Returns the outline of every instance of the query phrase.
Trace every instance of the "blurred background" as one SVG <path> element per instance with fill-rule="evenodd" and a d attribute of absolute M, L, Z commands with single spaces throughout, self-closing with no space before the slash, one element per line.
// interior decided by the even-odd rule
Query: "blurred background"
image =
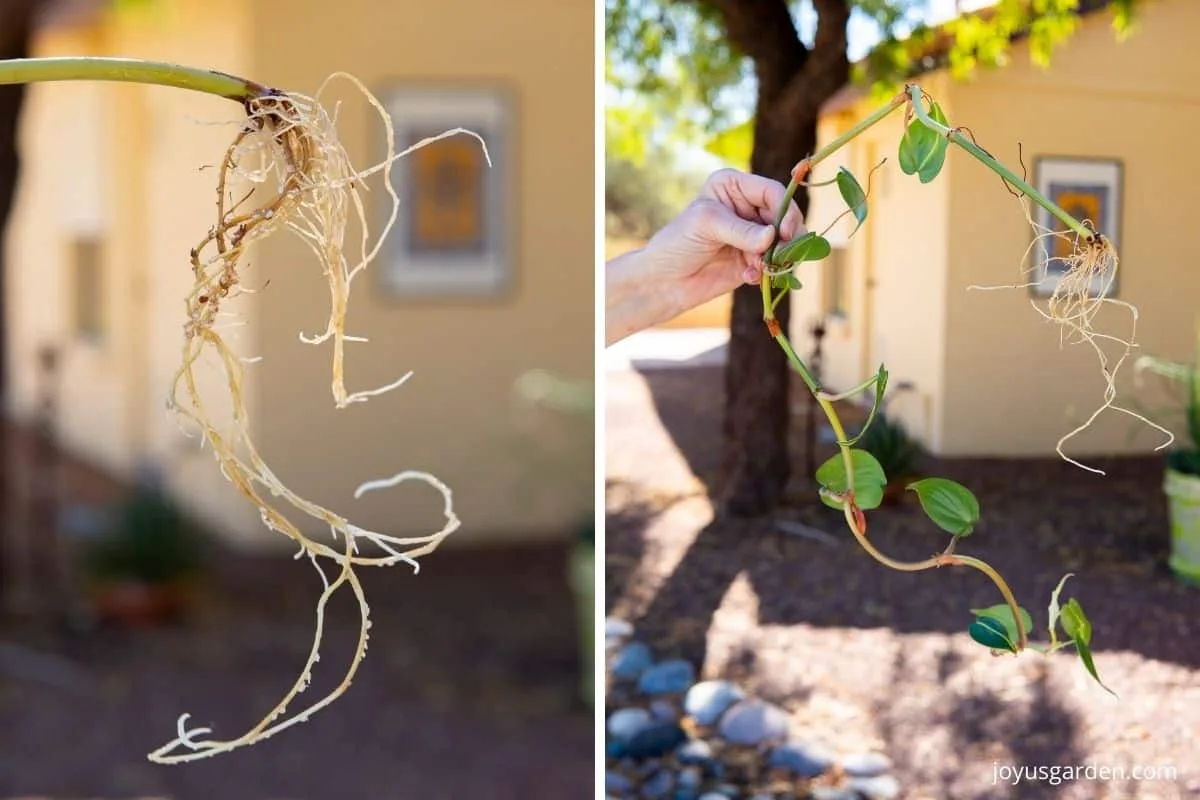
<path fill-rule="evenodd" d="M 292 683 L 310 647 L 319 582 L 286 539 L 270 531 L 163 406 L 182 351 L 183 300 L 192 284 L 188 256 L 215 218 L 215 170 L 239 124 L 239 107 L 208 95 L 131 84 L 67 83 L 0 89 L 0 209 L 8 222 L 3 252 L 3 424 L 0 435 L 0 797 L 329 798 L 588 797 L 593 781 L 590 630 L 593 497 L 593 7 L 552 1 L 380 4 L 359 0 L 146 0 L 142 2 L 0 0 L 0 56 L 101 55 L 151 58 L 216 69 L 309 95 L 334 71 L 359 77 L 394 115 L 397 147 L 460 125 L 482 135 L 494 163 L 489 170 L 474 139 L 455 136 L 401 161 L 394 179 L 403 202 L 394 235 L 351 294 L 347 333 L 371 340 L 346 348 L 349 391 L 374 388 L 414 371 L 402 389 L 337 412 L 329 390 L 331 349 L 297 340 L 324 330 L 330 304 L 326 282 L 306 248 L 282 235 L 252 251 L 243 272 L 250 294 L 227 306 L 237 315 L 223 333 L 241 355 L 263 358 L 245 370 L 252 438 L 280 479 L 297 492 L 371 529 L 415 536 L 441 527 L 441 498 L 421 484 L 352 499 L 357 484 L 408 469 L 428 470 L 450 485 L 463 526 L 413 576 L 407 568 L 363 571 L 373 618 L 371 649 L 349 693 L 306 724 L 254 747 L 190 766 L 160 768 L 144 756 L 171 738 L 181 712 L 225 739 L 254 725 Z M 334 96 L 343 146 L 360 169 L 384 156 L 383 129 L 366 101 L 350 92 Z M 351 654 L 359 620 L 352 600 L 337 596 L 330 607 L 325 651 L 309 695 L 331 688 Z M 387 195 L 378 180 L 364 196 L 372 221 L 387 213 Z"/>

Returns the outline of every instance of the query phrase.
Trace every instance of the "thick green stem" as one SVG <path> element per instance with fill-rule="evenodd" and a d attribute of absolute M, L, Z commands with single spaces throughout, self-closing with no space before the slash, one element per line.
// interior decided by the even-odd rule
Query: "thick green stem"
<path fill-rule="evenodd" d="M 1025 629 L 1016 599 L 1008 584 L 993 567 L 983 561 L 969 556 L 955 555 L 949 558 L 950 563 L 954 563 L 976 568 L 991 578 L 1003 596 L 1011 611 L 1018 633 L 1017 651 L 1025 648 L 1028 638 L 1028 633 Z"/>
<path fill-rule="evenodd" d="M 905 105 L 908 101 L 908 96 L 902 92 L 890 102 L 874 112 L 800 163 L 807 163 L 806 173 L 808 171 L 867 130 L 884 119 L 895 110 Z M 777 245 L 779 229 L 783 219 L 797 190 L 803 181 L 803 175 L 798 176 L 794 170 L 792 178 L 787 187 L 783 201 L 777 211 L 774 223 L 776 234 L 776 242 L 771 245 L 764 255 L 764 260 L 769 266 Z"/>
<path fill-rule="evenodd" d="M 852 140 L 887 117 L 895 110 L 903 106 L 908 102 L 907 94 L 901 93 L 886 104 L 869 115 L 823 147 L 807 159 L 810 169 L 829 157 Z"/>
<path fill-rule="evenodd" d="M 922 104 L 923 91 L 917 85 L 910 85 L 907 90 L 916 119 L 930 129 L 944 136 L 967 152 L 1066 225 L 1070 229 L 1085 239 L 1090 239 L 1095 232 L 1063 210 L 1038 191 L 1026 181 L 1007 168 L 963 134 L 960 130 L 948 127 L 931 118 Z"/>
<path fill-rule="evenodd" d="M 76 80 L 132 82 L 186 89 L 210 94 L 243 103 L 252 98 L 273 93 L 267 87 L 252 81 L 212 70 L 187 67 L 170 63 L 121 58 L 95 57 L 62 57 L 0 60 L 0 84 L 23 84 L 27 83 Z"/>
<path fill-rule="evenodd" d="M 868 554 L 884 565 L 900 571 L 915 572 L 938 567 L 959 565 L 973 567 L 988 576 L 997 587 L 1011 611 L 1018 633 L 1017 651 L 1023 650 L 1028 645 L 1028 636 L 1013 592 L 1001 575 L 987 563 L 976 558 L 947 552 L 919 562 L 901 562 L 884 555 L 867 538 L 860 522 L 860 511 L 853 505 L 854 473 L 851 451 L 845 431 L 833 403 L 840 395 L 826 395 L 820 388 L 811 372 L 799 357 L 775 319 L 775 307 L 779 299 L 774 297 L 769 276 L 764 274 L 761 285 L 764 322 L 821 407 L 834 431 L 846 473 L 848 496 L 842 507 L 847 523 L 856 539 Z M 779 241 L 779 229 L 795 194 L 813 167 L 900 107 L 907 105 L 920 123 L 956 144 L 1062 222 L 1079 236 L 1091 240 L 1095 232 L 1063 210 L 956 129 L 944 125 L 931 118 L 922 104 L 924 93 L 917 85 L 909 85 L 904 92 L 797 165 L 774 220 L 775 240 L 763 256 L 769 266 Z"/>
<path fill-rule="evenodd" d="M 1028 633 L 1024 627 L 1015 596 L 1002 576 L 986 562 L 969 556 L 943 554 L 918 562 L 904 562 L 893 559 L 880 552 L 866 537 L 865 532 L 860 529 L 851 504 L 847 502 L 842 505 L 848 526 L 858 542 L 869 555 L 882 564 L 898 571 L 917 572 L 948 565 L 970 566 L 982 572 L 990 578 L 997 587 L 1012 613 L 1018 632 L 1017 651 L 1024 649 L 1027 643 Z M 772 336 L 783 350 L 789 361 L 801 376 L 822 409 L 832 428 L 837 441 L 845 470 L 847 487 L 852 497 L 854 489 L 854 472 L 851 452 L 844 426 L 830 398 L 822 392 L 813 375 L 795 351 L 787 337 L 777 326 L 772 326 Z M 764 296 L 770 304 L 769 280 L 764 277 Z"/>

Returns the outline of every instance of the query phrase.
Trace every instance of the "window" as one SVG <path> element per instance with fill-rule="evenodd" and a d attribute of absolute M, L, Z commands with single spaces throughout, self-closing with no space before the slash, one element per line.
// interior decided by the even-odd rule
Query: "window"
<path fill-rule="evenodd" d="M 103 243 L 98 236 L 79 236 L 71 242 L 69 256 L 71 273 L 72 323 L 75 339 L 99 344 L 104 338 L 103 321 L 104 299 L 103 284 Z"/>
<path fill-rule="evenodd" d="M 383 246 L 387 266 L 380 272 L 386 288 L 400 297 L 472 294 L 495 297 L 512 285 L 512 222 L 520 220 L 514 206 L 510 141 L 514 112 L 509 95 L 501 88 L 482 86 L 417 85 L 395 88 L 386 102 L 396 124 L 395 145 L 397 152 L 460 126 L 481 136 L 486 143 L 487 155 L 475 136 L 457 135 L 429 144 L 401 159 L 394 166 L 393 179 L 401 201 L 395 230 Z"/>

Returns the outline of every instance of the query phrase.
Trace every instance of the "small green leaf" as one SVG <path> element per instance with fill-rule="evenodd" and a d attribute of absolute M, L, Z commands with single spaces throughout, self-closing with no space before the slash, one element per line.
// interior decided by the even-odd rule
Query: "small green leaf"
<path fill-rule="evenodd" d="M 881 405 L 885 394 L 888 380 L 888 372 L 882 363 L 876 376 L 875 387 L 875 391 L 872 406 L 865 422 L 857 435 L 848 441 L 847 444 L 852 446 L 856 443 L 863 437 L 874 420 Z"/>
<path fill-rule="evenodd" d="M 908 485 L 907 489 L 916 492 L 922 507 L 929 518 L 942 529 L 957 537 L 969 535 L 980 519 L 980 509 L 977 499 L 967 488 L 958 483 L 948 479 L 935 477 L 920 480 Z"/>
<path fill-rule="evenodd" d="M 929 183 L 939 174 L 944 164 L 949 143 L 944 135 L 928 127 L 918 119 L 913 118 L 900 142 L 899 153 L 900 167 L 905 174 L 917 174 L 922 183 Z M 932 102 L 928 114 L 933 120 L 943 125 L 948 125 L 945 115 L 937 103 Z"/>
<path fill-rule="evenodd" d="M 1002 625 L 1009 640 L 1014 643 L 1020 640 L 1020 635 L 1010 607 L 1006 604 L 998 604 L 984 609 L 971 609 L 971 613 L 975 614 L 977 618 L 994 620 Z M 1023 608 L 1018 607 L 1023 628 L 1027 635 L 1033 628 L 1032 616 Z"/>
<path fill-rule="evenodd" d="M 802 282 L 791 272 L 771 276 L 771 283 L 773 288 L 782 289 L 798 290 L 802 289 Z"/>
<path fill-rule="evenodd" d="M 877 507 L 882 503 L 883 491 L 887 479 L 883 469 L 874 456 L 863 450 L 851 449 L 850 453 L 854 472 L 854 487 L 855 503 L 860 509 L 869 510 Z M 839 453 L 826 461 L 816 472 L 816 479 L 824 488 L 836 494 L 843 494 L 849 489 L 843 456 Z M 822 494 L 821 499 L 828 506 L 839 509 L 843 506 L 841 502 Z"/>
<path fill-rule="evenodd" d="M 1063 627 L 1069 637 L 1078 642 L 1082 640 L 1085 645 L 1090 645 L 1092 628 L 1077 599 L 1072 598 L 1061 612 Z"/>
<path fill-rule="evenodd" d="M 1073 573 L 1067 573 L 1061 580 L 1052 594 L 1049 606 L 1049 621 L 1048 626 L 1052 646 L 1056 645 L 1058 641 L 1057 636 L 1057 624 L 1060 614 L 1059 596 L 1067 579 L 1073 576 Z"/>
<path fill-rule="evenodd" d="M 837 174 L 836 181 L 842 197 L 860 225 L 864 222 L 868 214 L 867 197 L 865 192 L 853 174 L 844 167 L 840 167 Z"/>
<path fill-rule="evenodd" d="M 772 259 L 773 263 L 780 266 L 784 266 L 805 261 L 819 261 L 829 256 L 831 249 L 830 243 L 824 238 L 814 232 L 807 232 L 777 248 Z"/>
<path fill-rule="evenodd" d="M 1116 693 L 1104 684 L 1100 679 L 1091 654 L 1090 647 L 1092 632 L 1092 626 L 1078 601 L 1073 597 L 1062 610 L 1061 615 L 1063 628 L 1073 641 L 1084 665 L 1088 672 L 1099 685 L 1115 697 Z"/>
<path fill-rule="evenodd" d="M 898 162 L 903 173 L 907 175 L 914 175 L 918 173 L 922 162 L 927 157 L 933 146 L 932 138 L 936 134 L 918 120 L 914 118 L 909 124 L 900 142 L 898 153 Z"/>
<path fill-rule="evenodd" d="M 994 618 L 982 617 L 972 622 L 968 628 L 968 632 L 971 638 L 978 643 L 993 650 L 1005 650 L 1016 653 L 1015 645 L 1008 635 L 1002 623 Z"/>
<path fill-rule="evenodd" d="M 937 177 L 944 165 L 949 145 L 949 139 L 937 132 L 933 132 L 935 136 L 935 145 L 930 156 L 919 169 L 919 178 L 922 183 L 929 183 Z M 932 102 L 930 110 L 930 117 L 938 123 L 948 126 L 948 122 L 938 103 Z"/>
<path fill-rule="evenodd" d="M 1091 654 L 1089 646 L 1085 643 L 1075 640 L 1076 647 L 1082 662 L 1089 673 L 1099 685 L 1115 697 L 1118 695 L 1100 679 Z"/>

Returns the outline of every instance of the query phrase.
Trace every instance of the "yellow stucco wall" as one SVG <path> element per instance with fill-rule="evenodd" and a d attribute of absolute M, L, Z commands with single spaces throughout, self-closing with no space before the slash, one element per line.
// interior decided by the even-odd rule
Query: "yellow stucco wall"
<path fill-rule="evenodd" d="M 873 141 L 890 161 L 876 173 L 868 222 L 849 247 L 852 303 L 847 320 L 831 326 L 826 357 L 828 382 L 841 388 L 863 380 L 882 359 L 890 369 L 892 387 L 911 380 L 916 391 L 896 400 L 896 412 L 937 452 L 947 455 L 1052 455 L 1058 439 L 1086 418 L 1101 402 L 1104 387 L 1095 354 L 1085 345 L 1059 348 L 1059 333 L 1030 307 L 1027 290 L 968 291 L 967 286 L 1023 283 L 1019 263 L 1032 237 L 1020 206 L 992 173 L 954 147 L 940 178 L 928 187 L 900 173 L 894 159 L 901 130 L 898 116 L 847 148 L 856 175 L 865 179 L 867 151 Z M 1200 60 L 1182 57 L 1189 51 L 1188 31 L 1200 24 L 1200 3 L 1160 0 L 1142 9 L 1138 34 L 1118 45 L 1104 13 L 1087 18 L 1047 71 L 1030 66 L 1025 45 L 1015 45 L 1010 66 L 954 84 L 944 72 L 922 76 L 919 83 L 942 104 L 952 124 L 968 125 L 981 143 L 1008 165 L 1018 166 L 1018 142 L 1032 179 L 1033 159 L 1041 154 L 1117 158 L 1125 165 L 1118 298 L 1139 306 L 1138 338 L 1142 350 L 1176 359 L 1191 358 L 1195 315 L 1200 311 L 1200 273 L 1192 270 L 1187 252 L 1190 208 L 1182 192 L 1200 173 L 1188 157 L 1187 131 L 1200 120 Z M 1110 412 L 1069 446 L 1070 455 L 1147 451 L 1161 441 L 1130 417 Z M 1159 408 L 1164 396 L 1150 389 L 1134 392 L 1132 363 L 1126 362 L 1119 383 L 1120 399 Z M 810 217 L 817 228 L 843 207 L 835 188 L 818 189 Z M 1100 331 L 1128 332 L 1129 314 L 1112 308 L 1097 318 Z M 846 123 L 831 114 L 822 121 L 822 141 L 828 141 Z M 815 312 L 822 293 L 819 278 L 798 305 Z M 874 264 L 875 290 L 867 302 L 867 265 Z M 875 107 L 864 101 L 851 114 L 863 115 Z"/>
<path fill-rule="evenodd" d="M 1103 13 L 1088 20 L 1045 72 L 1032 67 L 1020 49 L 1009 68 L 950 89 L 951 122 L 970 125 L 982 144 L 1009 164 L 1016 164 L 1018 142 L 1031 173 L 1036 156 L 1061 155 L 1120 159 L 1123 164 L 1123 213 L 1120 221 L 1118 298 L 1140 308 L 1137 332 L 1143 351 L 1186 360 L 1192 357 L 1194 318 L 1200 311 L 1200 276 L 1189 253 L 1193 212 L 1185 192 L 1200 176 L 1191 154 L 1191 133 L 1200 121 L 1200 68 L 1190 32 L 1200 26 L 1200 3 L 1165 0 L 1145 5 L 1137 34 L 1118 45 Z M 1030 307 L 1026 291 L 967 292 L 967 285 L 1019 283 L 1018 263 L 1032 236 L 1017 203 L 991 173 L 961 153 L 951 153 L 950 166 L 951 211 L 944 437 L 945 452 L 1011 455 L 1052 453 L 1057 440 L 1089 416 L 1101 404 L 1104 384 L 1094 352 L 1084 344 L 1059 348 L 1059 333 Z M 1069 455 L 1145 451 L 1161 441 L 1138 422 L 1110 411 L 1068 446 Z M 1114 308 L 1097 319 L 1097 329 L 1127 335 L 1129 313 Z M 1128 362 L 1119 375 L 1119 400 L 1137 399 Z M 1159 398 L 1143 394 L 1153 407 Z"/>
<path fill-rule="evenodd" d="M 457 542 L 558 533 L 591 513 L 593 449 L 591 439 L 581 443 L 570 467 L 537 471 L 534 448 L 512 425 L 509 404 L 512 384 L 526 369 L 545 368 L 577 379 L 594 376 L 594 213 L 593 8 L 588 4 L 540 0 L 495 5 L 463 0 L 421 4 L 381 4 L 367 0 L 343 0 L 332 14 L 323 0 L 260 0 L 255 3 L 254 49 L 257 74 L 267 83 L 312 92 L 332 70 L 351 71 L 378 93 L 404 81 L 496 85 L 514 98 L 510 180 L 515 286 L 505 297 L 482 300 L 404 300 L 382 295 L 369 276 L 358 282 L 350 304 L 349 331 L 372 341 L 348 347 L 346 376 L 352 390 L 387 384 L 411 368 L 415 375 L 401 390 L 337 412 L 329 392 L 330 348 L 300 345 L 296 332 L 318 330 L 327 317 L 328 292 L 316 266 L 295 240 L 275 239 L 264 246 L 259 266 L 272 285 L 259 299 L 260 442 L 263 454 L 284 481 L 306 496 L 348 513 L 359 525 L 401 532 L 423 531 L 440 516 L 440 503 L 431 490 L 413 487 L 351 499 L 357 483 L 410 468 L 430 470 L 452 486 L 464 527 L 454 538 Z M 356 164 L 370 164 L 378 131 L 361 101 L 343 107 L 343 140 Z"/>
<path fill-rule="evenodd" d="M 308 94 L 331 72 L 348 70 L 378 92 L 405 79 L 498 86 L 514 98 L 510 178 L 514 285 L 497 300 L 402 301 L 383 295 L 369 273 L 354 285 L 347 330 L 372 342 L 348 345 L 346 376 L 350 390 L 373 388 L 414 370 L 414 378 L 398 391 L 337 412 L 329 389 L 331 347 L 300 345 L 296 334 L 319 332 L 327 319 L 329 296 L 318 266 L 295 239 L 270 242 L 248 259 L 247 285 L 271 284 L 265 292 L 240 298 L 234 308 L 248 323 L 229 332 L 239 353 L 264 359 L 246 370 L 252 433 L 268 463 L 288 486 L 368 527 L 403 533 L 423 532 L 440 517 L 440 500 L 420 487 L 379 492 L 354 502 L 351 492 L 361 482 L 411 468 L 430 470 L 451 485 L 463 526 L 452 542 L 562 535 L 591 512 L 593 447 L 590 435 L 547 470 L 547 457 L 521 433 L 510 412 L 511 384 L 526 370 L 539 368 L 590 381 L 594 367 L 594 215 L 593 8 L 544 0 L 502 5 L 459 2 L 420 5 L 214 0 L 163 0 L 131 14 L 111 14 L 41 35 L 37 54 L 93 53 L 163 59 L 224 70 Z M 191 283 L 186 254 L 213 222 L 214 172 L 199 170 L 220 160 L 242 113 L 227 101 L 177 90 L 119 85 L 58 84 L 34 87 L 23 131 L 27 167 L 9 244 L 13 287 L 9 298 L 14 412 L 28 415 L 35 398 L 34 346 L 46 339 L 70 340 L 70 274 L 65 251 L 73 226 L 99 228 L 107 248 L 102 303 L 111 334 L 99 347 L 70 341 L 63 372 L 62 431 L 69 447 L 119 473 L 127 473 L 140 451 L 158 456 L 185 500 L 222 533 L 248 546 L 286 544 L 220 476 L 210 454 L 185 437 L 162 406 L 180 355 L 183 302 Z M 340 113 L 343 142 L 357 166 L 376 159 L 379 129 L 370 126 L 366 106 L 350 97 Z M 384 195 L 378 183 L 368 200 Z"/>
<path fill-rule="evenodd" d="M 898 114 L 871 129 L 818 168 L 813 181 L 829 180 L 844 165 L 866 186 L 870 175 L 869 216 L 861 229 L 847 240 L 855 221 L 847 215 L 828 233 L 832 244 L 847 247 L 844 263 L 849 299 L 845 315 L 831 318 L 824 344 L 824 381 L 828 386 L 845 389 L 875 374 L 881 362 L 889 368 L 889 387 L 912 385 L 889 409 L 913 433 L 937 447 L 947 321 L 945 295 L 947 269 L 946 236 L 950 205 L 946 182 L 924 185 L 900 172 L 894 153 L 903 131 L 903 118 Z M 821 265 L 808 265 L 799 272 L 806 289 L 796 296 L 792 329 L 802 353 L 810 348 L 809 325 L 823 307 L 828 273 Z M 846 207 L 835 186 L 812 189 L 808 219 L 810 230 L 824 231 Z M 829 117 L 820 125 L 819 141 L 822 145 L 847 129 L 853 118 Z"/>

